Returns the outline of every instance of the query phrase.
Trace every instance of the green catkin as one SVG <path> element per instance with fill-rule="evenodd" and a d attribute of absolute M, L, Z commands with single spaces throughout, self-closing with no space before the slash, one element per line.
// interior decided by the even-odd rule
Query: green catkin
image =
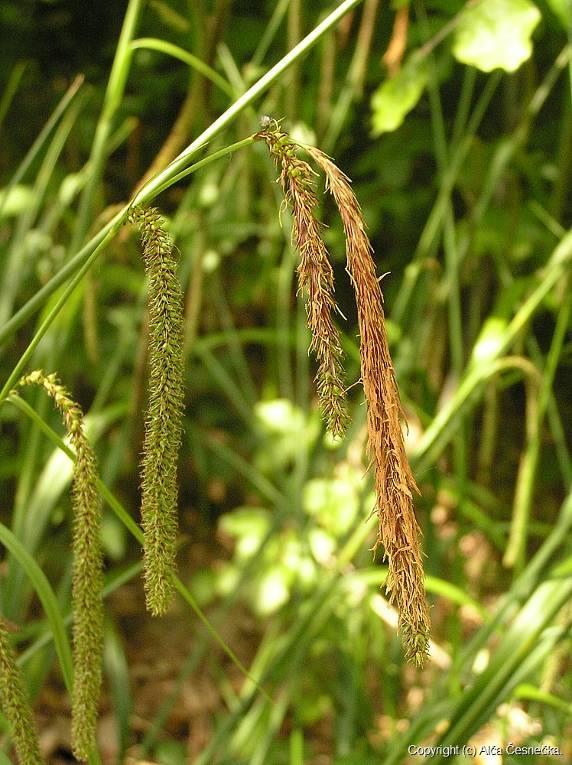
<path fill-rule="evenodd" d="M 82 409 L 72 399 L 55 374 L 46 374 L 39 369 L 23 377 L 18 386 L 37 385 L 44 388 L 62 415 L 75 455 L 72 484 L 73 526 L 73 565 L 72 588 L 74 676 L 72 694 L 72 751 L 78 759 L 87 759 L 90 751 L 95 747 L 98 704 L 102 679 L 103 629 L 104 618 L 102 592 L 103 588 L 103 558 L 100 537 L 101 513 L 101 502 L 97 487 L 97 464 L 95 455 L 84 432 Z"/>
<path fill-rule="evenodd" d="M 183 303 L 172 239 L 162 228 L 162 219 L 157 210 L 136 208 L 130 215 L 130 220 L 138 225 L 141 233 L 145 270 L 148 278 L 149 344 L 149 397 L 141 472 L 142 490 L 141 516 L 144 534 L 144 553 L 145 563 L 144 578 L 147 608 L 154 615 L 161 615 L 167 611 L 173 592 L 173 579 L 176 569 L 176 544 L 178 507 L 177 458 L 180 449 L 183 402 Z"/>
<path fill-rule="evenodd" d="M 10 725 L 12 740 L 20 765 L 42 765 L 43 761 L 41 756 L 37 731 L 30 704 L 24 686 L 7 630 L 2 619 L 0 617 L 0 708 Z"/>

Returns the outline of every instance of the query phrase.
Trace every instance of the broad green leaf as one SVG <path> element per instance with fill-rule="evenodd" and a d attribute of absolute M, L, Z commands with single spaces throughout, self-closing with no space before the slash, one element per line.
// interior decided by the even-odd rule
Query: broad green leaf
<path fill-rule="evenodd" d="M 516 70 L 531 55 L 532 49 L 531 36 L 540 19 L 541 14 L 534 4 L 528 0 L 484 0 L 469 8 L 462 14 L 454 36 L 453 53 L 457 60 L 486 72 L 499 68 L 511 72 Z"/>
<path fill-rule="evenodd" d="M 397 129 L 402 123 L 406 115 L 415 107 L 421 96 L 427 81 L 427 66 L 419 59 L 413 56 L 396 76 L 383 82 L 373 95 L 371 103 L 372 109 L 372 131 L 374 136 Z"/>

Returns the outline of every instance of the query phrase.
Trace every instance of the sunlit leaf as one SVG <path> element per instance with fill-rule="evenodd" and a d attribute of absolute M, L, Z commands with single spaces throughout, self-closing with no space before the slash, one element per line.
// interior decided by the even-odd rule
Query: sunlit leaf
<path fill-rule="evenodd" d="M 283 566 L 277 565 L 270 568 L 259 578 L 256 596 L 255 605 L 256 611 L 261 615 L 269 615 L 275 612 L 288 601 L 290 592 L 290 585 L 292 577 L 291 573 Z"/>
<path fill-rule="evenodd" d="M 356 487 L 353 481 L 349 480 L 336 479 L 330 480 L 317 478 L 310 481 L 305 486 L 303 496 L 303 504 L 305 511 L 316 519 L 320 526 L 336 535 L 340 535 L 346 532 L 352 523 L 358 508 L 358 501 Z"/>
<path fill-rule="evenodd" d="M 308 533 L 308 539 L 311 551 L 316 560 L 324 564 L 331 560 L 335 552 L 336 547 L 336 543 L 333 537 L 323 530 L 318 528 L 312 528 Z"/>
<path fill-rule="evenodd" d="M 159 762 L 163 763 L 163 765 L 183 765 L 188 761 L 185 749 L 183 745 L 173 741 L 165 741 L 158 744 L 156 750 L 156 755 Z"/>
<path fill-rule="evenodd" d="M 261 508 L 251 507 L 238 508 L 232 513 L 225 514 L 220 520 L 219 524 L 222 531 L 227 534 L 236 538 L 236 550 L 238 557 L 246 558 L 256 552 L 270 524 L 270 520 L 267 512 Z"/>
<path fill-rule="evenodd" d="M 34 192 L 31 187 L 22 185 L 16 185 L 9 189 L 4 189 L 0 190 L 0 211 L 2 217 L 14 217 L 19 215 L 33 203 L 34 199 Z"/>
<path fill-rule="evenodd" d="M 210 569 L 205 568 L 194 573 L 190 582 L 189 588 L 197 601 L 200 605 L 204 605 L 208 603 L 215 597 L 217 590 L 217 574 Z"/>
<path fill-rule="evenodd" d="M 313 724 L 324 717 L 331 712 L 332 704 L 332 698 L 325 694 L 304 693 L 297 699 L 296 708 L 296 715 L 297 719 L 300 723 L 308 726 Z"/>
<path fill-rule="evenodd" d="M 234 564 L 228 563 L 223 563 L 217 572 L 216 583 L 216 590 L 217 594 L 223 597 L 236 590 L 240 580 L 240 571 Z"/>
<path fill-rule="evenodd" d="M 120 560 L 125 554 L 127 539 L 126 529 L 115 516 L 108 514 L 103 517 L 101 532 L 102 545 L 105 552 L 112 560 Z"/>
<path fill-rule="evenodd" d="M 497 357 L 499 349 L 503 346 L 507 324 L 505 320 L 499 317 L 494 316 L 488 318 L 485 322 L 473 349 L 472 358 L 472 362 L 480 364 L 493 359 Z"/>
<path fill-rule="evenodd" d="M 465 10 L 455 31 L 453 46 L 453 54 L 461 62 L 487 72 L 497 68 L 512 72 L 528 59 L 532 51 L 531 35 L 540 20 L 541 15 L 538 9 L 528 0 L 484 0 Z"/>
<path fill-rule="evenodd" d="M 373 135 L 377 136 L 383 133 L 395 130 L 402 124 L 405 117 L 415 106 L 420 98 L 427 82 L 427 67 L 420 59 L 412 57 L 396 76 L 383 82 L 373 95 L 371 103 L 372 109 L 372 121 Z"/>
<path fill-rule="evenodd" d="M 263 426 L 269 433 L 299 433 L 304 425 L 304 416 L 301 410 L 290 401 L 286 399 L 277 399 L 269 401 L 259 402 L 255 406 L 256 417 Z"/>

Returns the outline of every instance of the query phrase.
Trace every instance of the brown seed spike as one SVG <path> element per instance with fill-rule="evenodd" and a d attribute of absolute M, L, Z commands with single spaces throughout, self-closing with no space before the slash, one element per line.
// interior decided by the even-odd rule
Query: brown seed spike
<path fill-rule="evenodd" d="M 306 296 L 306 315 L 312 338 L 310 348 L 317 358 L 318 368 L 316 377 L 317 389 L 323 415 L 329 430 L 335 436 L 343 436 L 348 420 L 342 362 L 343 354 L 339 333 L 332 320 L 332 314 L 336 307 L 334 296 L 334 278 L 326 247 L 322 237 L 321 226 L 314 213 L 319 203 L 313 187 L 315 173 L 308 164 L 296 156 L 296 146 L 286 133 L 280 131 L 278 123 L 274 121 L 258 133 L 257 137 L 265 141 L 273 159 L 280 170 L 279 180 L 287 201 L 291 206 L 293 218 L 293 242 L 300 256 L 298 271 L 299 288 Z"/>
<path fill-rule="evenodd" d="M 360 347 L 362 376 L 368 411 L 368 432 L 369 450 L 374 463 L 379 527 L 376 547 L 382 543 L 389 566 L 386 589 L 399 614 L 400 629 L 407 658 L 422 667 L 428 651 L 430 620 L 425 596 L 423 566 L 419 540 L 420 532 L 413 509 L 413 495 L 418 490 L 407 459 L 401 428 L 402 410 L 386 334 L 382 294 L 361 210 L 347 177 L 326 154 L 315 148 L 306 147 L 307 151 L 325 173 L 329 190 L 333 196 L 341 216 L 346 238 L 347 267 L 356 295 L 361 342 Z"/>

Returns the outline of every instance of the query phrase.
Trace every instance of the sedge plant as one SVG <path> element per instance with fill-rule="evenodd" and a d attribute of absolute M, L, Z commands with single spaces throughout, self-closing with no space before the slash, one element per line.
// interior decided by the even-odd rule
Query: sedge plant
<path fill-rule="evenodd" d="M 399 675 L 411 686 L 429 676 L 402 670 L 395 658 L 398 653 L 379 624 L 379 614 L 393 629 L 398 624 L 407 657 L 420 666 L 429 655 L 429 673 L 438 667 L 441 674 L 433 694 L 422 705 L 405 738 L 376 730 L 373 761 L 401 762 L 409 743 L 417 744 L 421 736 L 448 746 L 466 743 L 487 720 L 494 720 L 499 703 L 516 704 L 526 696 L 561 710 L 566 702 L 556 696 L 554 679 L 565 662 L 560 653 L 566 643 L 570 625 L 561 614 L 569 595 L 569 561 L 552 570 L 548 560 L 565 547 L 570 522 L 568 499 L 553 535 L 533 506 L 544 418 L 556 448 L 558 468 L 569 485 L 571 460 L 557 403 L 550 391 L 567 351 L 563 339 L 570 314 L 562 310 L 546 364 L 547 374 L 541 388 L 534 430 L 526 433 L 526 455 L 511 527 L 510 553 L 504 560 L 518 569 L 497 609 L 485 607 L 469 594 L 472 584 L 463 580 L 461 547 L 477 531 L 483 535 L 482 550 L 490 543 L 500 554 L 507 537 L 506 505 L 497 486 L 479 487 L 471 479 L 471 433 L 480 434 L 478 424 L 479 406 L 484 400 L 489 416 L 483 429 L 482 462 L 491 466 L 495 445 L 502 435 L 495 424 L 494 402 L 502 399 L 504 387 L 519 385 L 523 371 L 537 378 L 545 362 L 530 321 L 547 308 L 555 312 L 563 299 L 557 288 L 567 283 L 570 264 L 570 237 L 556 219 L 562 217 L 565 171 L 548 213 L 535 199 L 535 210 L 557 239 L 552 258 L 536 272 L 523 277 L 525 258 L 517 269 L 509 256 L 496 251 L 495 237 L 476 235 L 492 213 L 501 215 L 503 206 L 494 204 L 513 187 L 514 158 L 525 154 L 527 137 L 535 128 L 535 121 L 571 55 L 566 48 L 544 76 L 511 135 L 494 146 L 491 162 L 480 163 L 474 156 L 480 145 L 477 133 L 501 79 L 500 71 L 490 76 L 477 98 L 474 72 L 465 73 L 450 146 L 439 101 L 440 67 L 434 67 L 439 76 L 429 77 L 431 121 L 439 167 L 437 197 L 393 303 L 389 315 L 395 323 L 386 321 L 380 284 L 357 196 L 366 205 L 385 212 L 384 200 L 369 200 L 359 190 L 355 195 L 347 176 L 319 149 L 297 145 L 276 120 L 268 118 L 252 136 L 222 148 L 215 142 L 238 116 L 247 125 L 254 100 L 285 77 L 287 68 L 298 64 L 301 56 L 315 44 L 321 45 L 319 96 L 319 144 L 330 152 L 367 81 L 367 64 L 381 4 L 368 1 L 359 22 L 359 40 L 348 76 L 337 102 L 333 98 L 336 56 L 343 51 L 347 34 L 327 35 L 359 2 L 342 2 L 305 38 L 300 3 L 279 3 L 252 59 L 259 67 L 283 18 L 288 17 L 288 44 L 292 51 L 251 85 L 253 74 L 240 69 L 225 46 L 220 46 L 220 61 L 225 77 L 214 70 L 214 57 L 206 66 L 180 48 L 151 39 L 134 40 L 142 3 L 131 1 L 87 172 L 90 181 L 83 191 L 67 259 L 0 329 L 0 340 L 6 344 L 46 304 L 38 327 L 7 376 L 0 400 L 6 400 L 31 362 L 42 356 L 51 339 L 55 345 L 53 329 L 72 326 L 79 288 L 91 267 L 109 251 L 129 218 L 139 227 L 143 242 L 144 270 L 148 280 L 149 337 L 147 350 L 149 375 L 147 414 L 140 475 L 142 484 L 141 531 L 107 484 L 115 481 L 118 450 L 105 459 L 101 478 L 90 478 L 118 518 L 120 527 L 128 529 L 143 547 L 145 562 L 144 587 L 149 610 L 159 616 L 171 606 L 173 588 L 204 619 L 189 589 L 175 574 L 179 485 L 185 480 L 185 472 L 177 473 L 177 454 L 181 444 L 191 443 L 196 470 L 208 474 L 214 460 L 212 455 L 241 475 L 255 499 L 276 507 L 297 507 L 297 493 L 287 494 L 289 476 L 265 474 L 258 464 L 250 465 L 229 447 L 219 433 L 201 443 L 203 433 L 190 417 L 182 430 L 184 349 L 181 344 L 184 304 L 181 289 L 189 281 L 196 289 L 189 291 L 196 316 L 202 321 L 197 294 L 201 290 L 183 257 L 180 272 L 171 238 L 197 244 L 199 237 L 188 236 L 187 226 L 195 208 L 201 207 L 200 232 L 214 249 L 198 253 L 193 262 L 205 267 L 203 275 L 210 288 L 223 269 L 212 275 L 213 250 L 229 251 L 222 235 L 217 238 L 209 229 L 208 193 L 201 198 L 191 190 L 180 192 L 182 201 L 167 234 L 158 212 L 148 206 L 155 198 L 203 167 L 213 171 L 215 161 L 261 141 L 265 142 L 277 167 L 282 194 L 292 214 L 292 241 L 297 254 L 298 285 L 310 334 L 309 344 L 316 361 L 316 393 L 328 429 L 336 436 L 349 433 L 348 461 L 355 460 L 356 442 L 360 453 L 366 439 L 376 497 L 377 543 L 384 551 L 388 568 L 358 567 L 356 550 L 362 549 L 367 560 L 366 542 L 371 526 L 359 522 L 349 535 L 348 549 L 319 552 L 326 576 L 311 596 L 304 595 L 303 607 L 279 616 L 255 657 L 253 676 L 236 697 L 233 688 L 225 688 L 230 712 L 203 751 L 198 762 L 211 763 L 218 754 L 257 764 L 275 757 L 274 745 L 296 699 L 304 693 L 302 668 L 315 666 L 320 649 L 319 632 L 343 620 L 347 627 L 347 642 L 351 644 L 344 658 L 360 655 L 360 677 L 353 665 L 348 672 L 343 665 L 336 693 L 347 699 L 338 744 L 342 756 L 368 739 L 359 728 L 368 724 L 356 714 L 367 694 L 359 695 L 357 690 L 373 657 L 380 679 L 379 694 L 383 699 L 383 714 L 394 721 L 405 714 Z M 141 48 L 172 55 L 210 79 L 227 98 L 243 93 L 170 163 L 168 151 L 154 167 L 156 174 L 147 175 L 127 202 L 98 230 L 89 226 L 113 135 L 112 128 L 125 91 L 132 62 Z M 239 412 L 261 459 L 268 444 L 253 425 L 249 431 L 249 420 L 255 420 L 248 394 L 256 388 L 249 379 L 249 363 L 244 349 L 247 343 L 258 342 L 269 349 L 278 344 L 281 361 L 289 365 L 292 335 L 286 330 L 277 341 L 269 328 L 256 329 L 235 326 L 220 333 L 193 334 L 189 355 L 199 368 L 197 377 L 218 385 Z M 73 697 L 74 750 L 84 758 L 94 743 L 94 718 L 101 679 L 96 660 L 101 650 L 101 637 L 96 629 L 91 636 L 76 606 L 76 594 L 82 592 L 74 557 L 73 580 L 74 602 L 74 652 L 76 664 Z M 359 354 L 338 326 L 339 282 L 335 293 L 331 252 L 335 259 L 335 233 L 326 231 L 317 214 L 320 202 L 314 167 L 322 172 L 339 214 L 346 247 L 346 266 L 355 295 L 360 339 Z M 412 469 L 408 463 L 402 435 L 403 419 L 401 399 L 404 391 L 415 391 L 420 378 L 427 394 L 411 419 L 422 422 L 422 435 L 414 446 L 412 463 L 418 482 L 422 476 L 424 496 L 417 501 L 428 510 L 434 500 L 436 520 L 446 512 L 456 515 L 448 525 L 458 537 L 442 536 L 438 519 L 427 526 L 425 544 L 432 572 L 453 569 L 446 578 L 424 577 L 419 527 L 413 509 L 417 488 Z M 3 710 L 12 730 L 14 744 L 20 760 L 34 762 L 38 755 L 35 739 L 22 739 L 24 727 L 33 733 L 30 709 L 23 710 L 26 700 L 6 635 L 2 630 Z M 399 92 L 399 84 L 414 76 L 416 63 L 428 64 L 437 45 L 463 23 L 466 14 L 480 4 L 469 4 L 433 39 L 424 45 L 411 67 L 407 58 L 407 20 L 413 23 L 413 6 L 401 8 L 394 29 L 393 49 L 401 52 L 392 58 L 392 76 L 398 78 L 388 94 Z M 78 505 L 95 499 L 93 492 L 78 488 L 77 470 L 90 464 L 78 425 L 70 424 L 72 451 L 53 432 L 32 406 L 27 413 L 61 451 L 76 459 L 73 492 L 74 518 L 83 517 Z M 220 186 L 213 222 L 220 224 L 223 205 L 235 210 L 225 188 L 240 180 L 240 202 L 249 210 L 247 194 L 253 168 L 245 159 L 246 172 L 234 171 L 239 162 L 219 163 L 230 169 L 213 174 Z M 302 492 L 313 469 L 320 475 L 329 458 L 312 442 L 317 458 L 303 444 L 296 455 L 293 485 Z M 53 376 L 34 372 L 23 380 L 45 388 L 55 399 L 66 418 L 76 405 Z M 435 633 L 443 632 L 443 648 L 433 645 L 429 652 L 429 616 L 423 586 L 436 595 L 451 606 L 443 629 L 443 613 L 434 615 Z M 348 402 L 347 381 L 359 363 L 366 405 L 349 415 L 353 402 Z M 292 719 L 291 762 L 304 761 L 308 747 L 303 740 L 304 717 Z M 146 734 L 142 748 L 144 757 L 155 745 L 160 746 L 166 714 L 162 709 Z M 121 350 L 132 346 L 133 327 L 138 331 L 141 305 L 138 301 L 121 328 Z M 108 397 L 120 375 L 110 365 L 95 399 L 99 407 Z M 256 684 L 279 681 L 285 681 L 278 703 L 271 706 Z M 302 81 L 299 70 L 289 81 L 288 101 L 294 118 Z M 473 641 L 464 649 L 465 608 L 479 621 Z M 482 240 L 495 252 L 494 279 L 483 266 Z M 40 450 L 29 447 L 25 475 L 34 476 L 40 462 Z M 486 280 L 497 281 L 503 286 L 493 315 Z M 485 166 L 482 183 L 461 173 L 467 161 L 473 166 Z M 455 221 L 459 191 L 469 212 L 464 226 Z M 526 557 L 531 538 L 541 540 L 540 555 L 527 564 Z M 101 597 L 85 592 L 83 600 L 92 604 L 97 619 L 101 618 Z M 401 221 L 411 239 L 415 234 L 414 217 L 408 202 L 406 220 Z M 26 508 L 26 496 L 41 496 L 26 488 L 26 479 L 19 484 L 19 506 Z M 83 531 L 91 541 L 97 536 L 95 516 L 88 516 Z M 562 162 L 555 163 L 565 169 L 569 133 L 562 127 Z M 477 669 L 477 662 L 494 650 L 500 646 L 485 672 Z M 210 300 L 203 299 L 204 327 L 212 327 Z M 515 105 L 511 88 L 518 89 L 520 80 L 515 75 L 507 89 L 506 103 Z M 17 297 L 10 284 L 3 302 L 8 313 Z M 58 134 L 53 156 L 73 123 L 73 115 Z M 399 151 L 406 164 L 416 151 L 404 142 Z M 270 543 L 262 542 L 256 555 L 263 556 L 264 546 L 281 539 L 275 531 L 269 533 Z M 228 359 L 218 360 L 212 348 L 229 348 Z M 303 400 L 304 374 L 298 374 L 298 402 Z M 298 371 L 306 369 L 305 346 L 297 359 Z M 116 429 L 121 433 L 116 443 L 128 442 L 128 426 Z M 448 452 L 452 445 L 454 456 L 450 477 L 441 475 L 449 470 Z M 13 708 L 7 701 L 6 686 L 15 689 L 11 697 L 18 702 Z M 376 589 L 385 584 L 390 604 L 386 604 Z M 409 250 L 410 241 L 404 234 L 400 257 Z M 228 369 L 239 368 L 239 384 L 235 384 Z M 546 245 L 546 231 L 539 235 L 533 246 Z M 87 654 L 81 655 L 77 643 L 81 632 Z M 515 685 L 517 681 L 538 683 L 538 689 Z M 480 277 L 472 283 L 466 274 L 477 268 Z M 106 285 L 107 267 L 102 265 L 98 277 Z M 120 351 L 113 356 L 119 370 L 124 360 Z M 545 668 L 552 652 L 554 664 L 551 675 Z M 421 142 L 425 149 L 432 136 L 428 129 Z M 380 156 L 391 166 L 391 148 Z M 376 637 L 365 646 L 364 629 Z M 291 294 L 286 288 L 280 298 L 287 305 Z M 423 3 L 416 3 L 416 14 L 423 19 Z M 406 381 L 400 396 L 395 377 Z M 14 247 L 13 268 L 17 268 L 19 248 Z M 212 303 L 223 305 L 213 288 Z M 388 335 L 394 346 L 394 360 L 390 357 Z M 527 73 L 527 87 L 532 87 L 533 71 Z M 441 245 L 446 256 L 443 267 L 439 261 Z M 196 666 L 198 653 L 193 653 L 189 665 Z M 292 630 L 288 616 L 299 619 Z M 208 142 L 209 154 L 198 159 Z M 345 450 L 337 440 L 331 448 Z M 235 224 L 228 215 L 227 231 Z M 549 184 L 551 176 L 547 171 L 543 183 Z M 12 396 L 23 410 L 25 402 Z M 211 630 L 208 638 L 221 639 Z M 270 98 L 270 111 L 278 111 Z M 421 81 L 427 72 L 420 66 Z M 100 556 L 96 545 L 90 552 Z M 216 671 L 222 670 L 213 657 Z M 534 187 L 541 197 L 544 189 Z M 446 368 L 450 355 L 452 370 Z M 99 573 L 93 581 L 100 586 Z M 461 324 L 467 313 L 467 327 Z M 304 334 L 298 326 L 298 340 Z M 385 163 L 376 159 L 376 168 Z M 262 732 L 256 741 L 253 732 Z M 206 638 L 201 643 L 204 656 Z M 50 640 L 45 631 L 41 639 Z M 88 698 L 79 691 L 86 688 Z M 176 704 L 175 691 L 170 702 Z"/>

